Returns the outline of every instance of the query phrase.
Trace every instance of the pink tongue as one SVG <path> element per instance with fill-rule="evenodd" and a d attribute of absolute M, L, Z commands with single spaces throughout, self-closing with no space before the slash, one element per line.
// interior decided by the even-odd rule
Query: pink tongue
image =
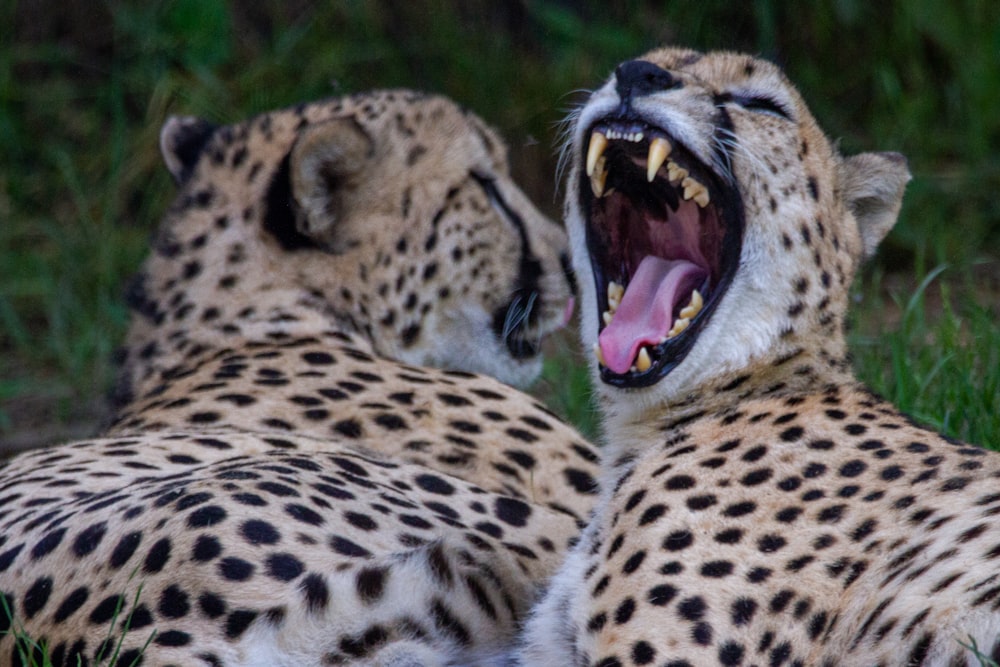
<path fill-rule="evenodd" d="M 685 296 L 693 289 L 699 286 L 706 276 L 706 271 L 694 263 L 684 260 L 667 260 L 652 256 L 643 259 L 631 280 L 610 324 L 601 333 L 598 340 L 601 352 L 606 366 L 615 373 L 622 374 L 628 372 L 641 346 L 649 344 L 657 345 L 673 325 L 673 311 L 678 299 Z"/>

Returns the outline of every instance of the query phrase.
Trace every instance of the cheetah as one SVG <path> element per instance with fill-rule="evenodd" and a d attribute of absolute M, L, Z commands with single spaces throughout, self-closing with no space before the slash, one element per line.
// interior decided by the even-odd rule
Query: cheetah
<path fill-rule="evenodd" d="M 1000 522 L 1000 455 L 943 437 L 908 418 L 853 377 L 843 331 L 854 271 L 895 223 L 910 174 L 904 157 L 894 153 L 865 153 L 845 158 L 822 133 L 793 84 L 770 62 L 742 54 L 663 48 L 622 64 L 572 118 L 566 210 L 574 265 L 581 284 L 582 340 L 595 351 L 591 362 L 606 441 L 602 454 L 601 493 L 593 517 L 532 613 L 515 653 L 517 665 L 799 666 L 979 665 L 969 645 L 1000 658 Z"/>
<path fill-rule="evenodd" d="M 19 665 L 34 650 L 8 633 L 13 627 L 47 646 L 54 665 L 106 664 L 117 650 L 117 665 L 435 665 L 489 658 L 511 641 L 540 584 L 552 574 L 596 499 L 597 451 L 534 399 L 502 382 L 524 385 L 540 371 L 540 342 L 570 317 L 573 289 L 565 258 L 566 234 L 533 206 L 511 180 L 501 139 L 483 121 L 444 98 L 401 90 L 374 92 L 301 105 L 221 128 L 190 116 L 170 118 L 161 130 L 161 152 L 180 190 L 127 297 L 134 313 L 124 347 L 114 421 L 101 437 L 20 455 L 0 468 L 0 663 Z"/>

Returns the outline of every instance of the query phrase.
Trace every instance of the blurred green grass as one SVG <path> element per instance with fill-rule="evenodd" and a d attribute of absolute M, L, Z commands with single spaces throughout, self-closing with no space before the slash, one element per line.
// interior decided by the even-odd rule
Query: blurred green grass
<path fill-rule="evenodd" d="M 409 87 L 446 93 L 493 123 L 509 140 L 514 171 L 530 196 L 555 218 L 560 213 L 554 173 L 558 121 L 588 87 L 596 86 L 618 62 L 663 43 L 750 51 L 784 65 L 831 136 L 839 137 L 843 151 L 899 150 L 909 157 L 914 176 L 901 219 L 859 287 L 853 347 L 862 376 L 903 408 L 954 435 L 1000 445 L 998 294 L 1000 221 L 1000 4 L 986 0 L 869 2 L 842 0 L 820 3 L 699 1 L 606 3 L 589 1 L 447 2 L 373 0 L 327 3 L 299 0 L 244 3 L 215 0 L 83 3 L 20 0 L 0 4 L 0 19 L 5 27 L 0 64 L 0 448 L 48 442 L 95 431 L 102 417 L 102 399 L 114 375 L 112 356 L 127 322 L 120 289 L 144 256 L 149 237 L 173 192 L 157 152 L 157 131 L 168 113 L 196 114 L 223 123 L 286 104 L 375 87 Z M 584 370 L 574 351 L 552 357 L 537 391 L 587 432 L 595 433 Z M 923 279 L 944 264 L 950 267 L 911 299 Z"/>

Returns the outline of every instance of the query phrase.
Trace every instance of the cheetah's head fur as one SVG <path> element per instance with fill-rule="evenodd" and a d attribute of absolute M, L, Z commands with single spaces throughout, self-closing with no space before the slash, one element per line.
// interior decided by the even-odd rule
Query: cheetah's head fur
<path fill-rule="evenodd" d="M 162 127 L 161 144 L 166 163 L 181 190 L 161 229 L 155 252 L 129 290 L 130 303 L 138 314 L 131 329 L 122 390 L 125 399 L 142 383 L 179 364 L 186 356 L 206 348 L 225 348 L 240 339 L 278 341 L 283 337 L 337 329 L 368 338 L 376 354 L 410 363 L 486 373 L 518 386 L 528 384 L 540 371 L 539 341 L 566 321 L 572 303 L 565 261 L 565 233 L 537 210 L 511 180 L 502 142 L 481 120 L 444 98 L 403 91 L 384 91 L 315 103 L 264 114 L 246 122 L 220 128 L 194 117 L 173 117 Z"/>
<path fill-rule="evenodd" d="M 909 174 L 903 157 L 892 153 L 869 153 L 842 158 L 818 126 L 794 87 L 775 65 L 740 54 L 661 49 L 621 65 L 575 116 L 570 149 L 571 170 L 566 209 L 583 305 L 582 338 L 596 353 L 592 365 L 606 403 L 614 401 L 612 419 L 631 420 L 646 404 L 683 401 L 690 391 L 720 377 L 733 382 L 752 369 L 804 354 L 818 356 L 825 366 L 846 367 L 843 325 L 849 287 L 857 264 L 872 252 L 895 221 Z"/>

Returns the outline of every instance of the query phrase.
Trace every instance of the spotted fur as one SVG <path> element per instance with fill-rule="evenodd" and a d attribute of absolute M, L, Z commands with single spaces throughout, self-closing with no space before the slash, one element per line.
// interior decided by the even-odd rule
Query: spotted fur
<path fill-rule="evenodd" d="M 126 341 L 115 422 L 103 437 L 21 455 L 0 467 L 0 595 L 18 627 L 49 646 L 55 665 L 103 664 L 121 638 L 120 664 L 195 665 L 399 665 L 463 663 L 508 644 L 539 583 L 551 574 L 594 501 L 596 450 L 533 399 L 481 372 L 522 384 L 538 374 L 538 340 L 565 322 L 570 301 L 569 279 L 562 266 L 563 232 L 534 209 L 509 178 L 501 141 L 480 120 L 444 99 L 393 90 L 279 110 L 221 129 L 192 117 L 167 121 L 161 139 L 166 164 L 181 187 L 148 259 L 128 293 L 135 315 Z M 9 634 L 0 634 L 0 664 L 20 664 L 19 648 Z M 0 633 L 12 625 L 4 613 Z"/>
<path fill-rule="evenodd" d="M 943 437 L 911 420 L 860 384 L 851 373 L 843 333 L 849 288 L 857 267 L 894 223 L 908 174 L 904 159 L 892 153 L 842 157 L 817 126 L 795 88 L 774 65 L 745 55 L 663 49 L 621 66 L 608 84 L 597 90 L 575 120 L 567 207 L 575 266 L 584 288 L 582 338 L 590 345 L 598 338 L 600 307 L 586 235 L 594 233 L 581 183 L 587 141 L 595 120 L 618 112 L 664 132 L 718 176 L 737 190 L 743 213 L 738 262 L 728 288 L 710 288 L 712 301 L 674 368 L 642 386 L 641 371 L 617 377 L 593 362 L 608 443 L 603 461 L 602 492 L 595 514 L 528 623 L 517 664 L 622 666 L 795 665 L 979 665 L 977 657 L 963 646 L 975 642 L 985 654 L 1000 655 L 1000 526 L 994 517 L 1000 509 L 1000 454 Z M 713 141 L 723 128 L 731 132 L 721 144 Z"/>

